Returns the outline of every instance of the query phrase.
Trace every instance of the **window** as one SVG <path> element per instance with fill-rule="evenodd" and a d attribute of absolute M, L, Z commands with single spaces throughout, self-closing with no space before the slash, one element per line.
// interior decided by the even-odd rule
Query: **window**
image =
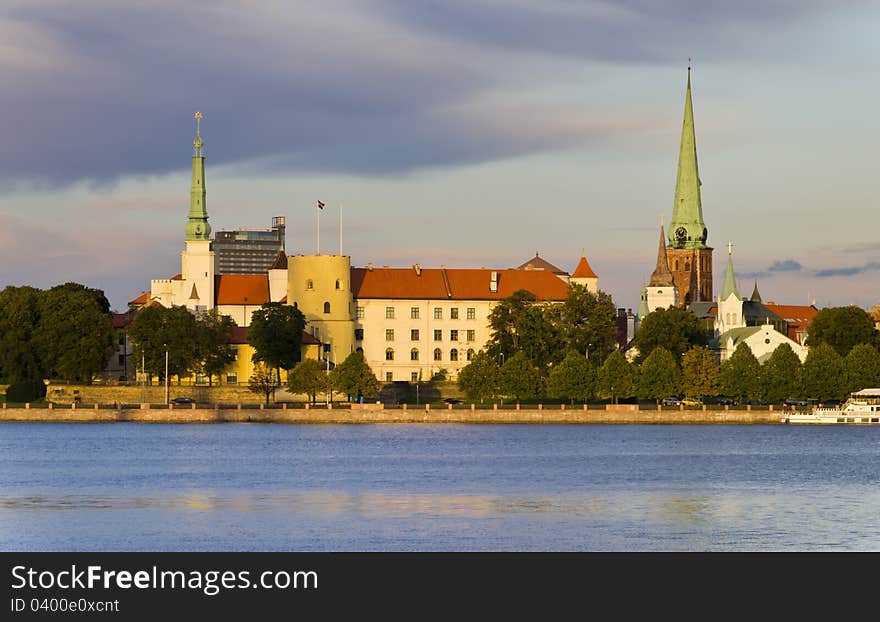
<path fill-rule="evenodd" d="M 440 348 L 435 348 L 433 352 L 433 359 L 434 361 L 438 361 L 442 360 L 442 352 Z"/>
<path fill-rule="evenodd" d="M 418 361 L 419 359 L 419 352 L 417 348 L 413 348 L 411 351 L 411 361 Z"/>
<path fill-rule="evenodd" d="M 326 353 L 330 353 L 331 351 L 331 345 L 330 343 L 321 344 L 323 345 L 323 352 Z"/>
<path fill-rule="evenodd" d="M 457 319 L 459 318 L 458 309 L 459 308 L 451 308 L 450 311 L 450 319 Z"/>
<path fill-rule="evenodd" d="M 356 315 L 357 319 L 363 319 L 364 317 L 364 307 L 360 306 L 359 305 L 356 309 Z"/>
<path fill-rule="evenodd" d="M 385 379 L 386 377 L 386 382 L 392 382 L 393 380 L 393 373 L 391 372 L 386 372 Z"/>
<path fill-rule="evenodd" d="M 385 310 L 385 315 L 386 319 L 394 319 L 395 317 L 395 312 L 394 307 L 386 307 Z"/>
<path fill-rule="evenodd" d="M 208 375 L 201 373 L 195 374 L 194 383 L 200 385 L 208 384 Z"/>
<path fill-rule="evenodd" d="M 452 329 L 451 331 L 450 329 L 450 340 L 453 341 L 458 341 L 458 332 L 460 332 L 456 329 Z"/>
<path fill-rule="evenodd" d="M 324 302 L 323 307 L 323 311 L 325 314 L 329 314 L 330 312 L 330 303 L 328 302 Z"/>
<path fill-rule="evenodd" d="M 435 319 L 442 319 L 443 315 L 442 312 L 442 308 L 437 307 L 439 308 L 434 308 L 433 313 L 434 320 Z"/>
<path fill-rule="evenodd" d="M 314 288 L 313 281 L 310 279 L 306 281 L 306 288 L 307 290 L 311 290 Z"/>
<path fill-rule="evenodd" d="M 119 354 L 118 357 L 118 365 L 123 366 L 125 366 L 125 355 L 123 354 Z"/>
<path fill-rule="evenodd" d="M 473 360 L 474 354 L 475 356 L 475 352 L 473 349 L 469 349 L 468 348 L 466 356 L 468 362 L 469 361 Z"/>
<path fill-rule="evenodd" d="M 394 339 L 394 329 L 386 329 L 385 333 L 385 337 L 386 341 L 393 341 Z"/>
<path fill-rule="evenodd" d="M 419 333 L 419 329 L 411 329 L 411 341 L 419 341 L 420 336 Z"/>
<path fill-rule="evenodd" d="M 361 329 L 355 329 L 355 339 L 358 340 L 363 340 L 363 337 L 364 329 L 360 328 Z"/>
<path fill-rule="evenodd" d="M 466 341 L 471 342 L 475 341 L 475 330 L 467 330 L 466 333 Z"/>
<path fill-rule="evenodd" d="M 466 314 L 467 319 L 471 320 L 475 319 L 475 308 L 470 307 L 472 308 L 467 308 L 466 312 L 467 316 Z"/>
<path fill-rule="evenodd" d="M 238 359 L 238 348 L 234 347 L 230 350 L 232 350 L 232 355 L 233 361 L 237 361 Z"/>
<path fill-rule="evenodd" d="M 387 348 L 385 352 L 385 360 L 388 361 L 393 361 L 394 359 L 394 350 L 391 348 Z"/>
<path fill-rule="evenodd" d="M 341 283 L 339 279 L 338 278 L 335 282 L 335 288 L 336 290 L 340 290 L 341 288 Z"/>
<path fill-rule="evenodd" d="M 440 329 L 435 329 L 433 332 L 435 341 L 442 341 L 442 330 Z"/>
<path fill-rule="evenodd" d="M 454 362 L 458 361 L 458 351 L 457 349 L 453 349 L 451 350 L 450 351 L 450 361 Z"/>
<path fill-rule="evenodd" d="M 226 376 L 226 380 L 227 384 L 237 384 L 237 373 L 227 373 Z"/>
<path fill-rule="evenodd" d="M 411 372 L 411 382 L 415 383 L 419 381 L 419 376 L 418 372 Z"/>
<path fill-rule="evenodd" d="M 419 319 L 419 307 L 411 307 L 411 319 Z"/>

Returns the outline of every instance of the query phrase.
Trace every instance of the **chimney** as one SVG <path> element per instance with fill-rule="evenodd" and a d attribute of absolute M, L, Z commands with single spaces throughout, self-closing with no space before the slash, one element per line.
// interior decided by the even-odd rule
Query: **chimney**
<path fill-rule="evenodd" d="M 415 272 L 416 276 L 420 276 L 421 274 L 421 267 L 419 263 L 417 263 L 412 266 Z"/>
<path fill-rule="evenodd" d="M 367 264 L 367 270 L 369 271 L 373 271 L 373 265 L 371 262 Z"/>

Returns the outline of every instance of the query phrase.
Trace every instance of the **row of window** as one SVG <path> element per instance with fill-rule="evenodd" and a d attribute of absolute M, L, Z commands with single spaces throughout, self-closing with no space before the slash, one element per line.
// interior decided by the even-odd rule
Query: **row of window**
<path fill-rule="evenodd" d="M 313 290 L 314 288 L 314 284 L 313 280 L 310 279 L 306 281 L 306 289 L 309 290 Z M 335 282 L 335 289 L 338 290 L 342 289 L 341 284 L 341 282 L 338 278 Z"/>
<path fill-rule="evenodd" d="M 395 341 L 395 329 L 385 329 L 385 341 Z M 449 330 L 449 340 L 455 342 L 459 341 L 459 335 L 460 331 L 456 329 Z M 410 334 L 411 332 L 410 341 L 420 341 L 420 329 L 411 329 Z M 471 342 L 475 341 L 475 330 L 471 329 L 464 331 L 466 336 L 466 341 Z M 433 341 L 443 341 L 442 329 L 435 329 L 433 332 Z M 363 329 L 356 329 L 356 339 L 363 339 Z"/>
<path fill-rule="evenodd" d="M 385 309 L 385 315 L 386 319 L 395 319 L 396 315 L 396 308 L 388 305 Z M 410 307 L 410 319 L 420 319 L 420 307 Z M 476 318 L 476 308 L 469 306 L 466 310 L 466 319 L 472 320 Z M 443 308 L 435 307 L 433 310 L 433 318 L 439 320 L 443 320 Z M 449 319 L 459 319 L 459 309 L 456 307 L 449 309 Z M 357 319 L 364 319 L 364 307 L 357 307 Z"/>
<path fill-rule="evenodd" d="M 455 362 L 459 360 L 460 353 L 458 349 L 454 348 L 449 351 L 449 361 Z M 393 348 L 387 348 L 385 352 L 385 361 L 395 361 L 395 352 Z M 443 354 L 440 348 L 435 348 L 433 351 L 433 361 L 443 361 Z M 420 357 L 419 348 L 413 348 L 410 352 L 410 361 L 419 361 Z M 475 353 L 474 349 L 468 349 L 465 355 L 467 361 L 471 361 Z"/>

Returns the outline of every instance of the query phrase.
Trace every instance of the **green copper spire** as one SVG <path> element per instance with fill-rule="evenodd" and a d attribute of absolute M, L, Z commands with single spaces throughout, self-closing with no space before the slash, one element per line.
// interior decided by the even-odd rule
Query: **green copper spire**
<path fill-rule="evenodd" d="M 196 138 L 193 142 L 194 150 L 192 163 L 191 199 L 187 225 L 185 229 L 186 235 L 186 240 L 210 240 L 211 227 L 208 223 L 208 217 L 206 209 L 206 193 L 205 186 L 203 144 L 200 133 L 200 122 L 203 116 L 201 112 L 196 112 L 195 117 L 197 124 Z"/>
<path fill-rule="evenodd" d="M 759 292 L 757 284 L 757 281 L 755 281 L 753 292 L 750 298 L 751 302 L 762 302 L 762 299 Z"/>
<path fill-rule="evenodd" d="M 643 285 L 640 291 L 640 307 L 639 305 L 637 316 L 640 320 L 647 316 L 649 312 L 647 299 L 648 301 L 647 287 Z"/>
<path fill-rule="evenodd" d="M 728 260 L 723 289 L 719 300 L 725 300 L 733 293 L 737 299 L 742 299 L 737 289 L 732 262 L 732 243 L 728 242 Z"/>
<path fill-rule="evenodd" d="M 669 245 L 674 248 L 706 249 L 707 231 L 703 219 L 700 192 L 701 181 L 699 177 L 691 94 L 690 67 L 688 65 L 688 74 L 683 125 L 682 129 L 676 186 L 672 216 L 669 232 Z"/>

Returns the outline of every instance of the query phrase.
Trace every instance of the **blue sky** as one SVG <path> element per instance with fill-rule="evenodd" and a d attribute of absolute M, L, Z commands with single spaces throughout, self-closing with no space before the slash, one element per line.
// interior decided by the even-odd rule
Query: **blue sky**
<path fill-rule="evenodd" d="M 880 300 L 880 219 L 876 210 L 880 91 L 875 81 L 880 10 L 875 3 L 766 0 L 741 2 L 518 0 L 256 2 L 224 0 L 208 2 L 82 0 L 78 3 L 6 0 L 0 9 L 0 284 L 48 286 L 71 280 L 103 289 L 118 310 L 156 279 L 177 274 L 188 205 L 193 112 L 203 111 L 209 220 L 215 230 L 268 226 L 274 214 L 288 217 L 288 254 L 312 252 L 315 200 L 323 200 L 321 251 L 338 252 L 338 205 L 344 205 L 343 251 L 357 264 L 512 268 L 537 253 L 571 271 L 583 250 L 618 306 L 637 308 L 639 288 L 653 270 L 659 217 L 670 219 L 688 59 L 693 58 L 693 94 L 704 213 L 715 254 L 715 288 L 721 290 L 727 240 L 733 241 L 739 288 L 749 294 L 756 277 L 764 300 L 794 304 L 871 306 Z"/>

